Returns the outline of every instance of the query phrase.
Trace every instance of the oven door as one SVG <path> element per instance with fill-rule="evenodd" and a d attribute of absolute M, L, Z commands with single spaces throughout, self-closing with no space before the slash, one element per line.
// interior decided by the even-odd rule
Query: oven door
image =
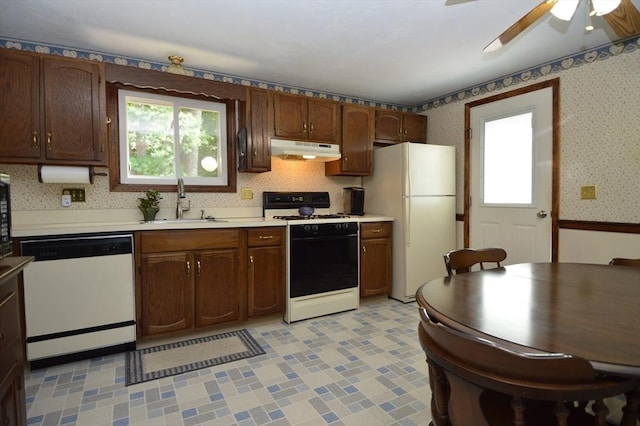
<path fill-rule="evenodd" d="M 351 232 L 345 235 L 316 235 L 300 237 L 292 236 L 290 242 L 290 291 L 289 296 L 292 298 L 317 294 L 357 287 L 358 283 L 358 237 L 356 228 L 355 232 Z"/>

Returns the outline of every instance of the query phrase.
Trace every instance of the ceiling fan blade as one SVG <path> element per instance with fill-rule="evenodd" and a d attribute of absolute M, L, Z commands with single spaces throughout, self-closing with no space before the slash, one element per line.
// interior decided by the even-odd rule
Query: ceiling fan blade
<path fill-rule="evenodd" d="M 622 0 L 620 5 L 613 11 L 602 16 L 613 30 L 620 38 L 625 38 L 640 33 L 640 13 L 630 0 Z"/>
<path fill-rule="evenodd" d="M 517 21 L 488 45 L 484 49 L 485 52 L 495 51 L 509 42 L 549 11 L 556 4 L 558 0 L 546 0 L 533 8 L 532 10 Z"/>

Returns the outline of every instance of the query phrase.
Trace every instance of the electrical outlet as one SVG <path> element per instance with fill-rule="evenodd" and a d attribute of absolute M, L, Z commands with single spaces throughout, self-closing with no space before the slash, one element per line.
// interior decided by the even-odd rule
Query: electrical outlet
<path fill-rule="evenodd" d="M 242 188 L 241 191 L 241 199 L 253 199 L 253 192 L 251 188 Z"/>
<path fill-rule="evenodd" d="M 587 186 L 582 186 L 581 189 L 581 199 L 583 200 L 592 199 L 596 199 L 596 186 L 594 185 L 589 185 Z"/>
<path fill-rule="evenodd" d="M 62 192 L 63 195 L 70 195 L 71 199 L 71 202 L 85 202 L 86 198 L 85 189 L 81 188 L 64 188 Z"/>

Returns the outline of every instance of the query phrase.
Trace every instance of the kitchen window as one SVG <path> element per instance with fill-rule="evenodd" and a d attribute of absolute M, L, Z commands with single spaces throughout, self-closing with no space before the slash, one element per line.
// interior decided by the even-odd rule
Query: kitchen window
<path fill-rule="evenodd" d="M 141 192 L 151 188 L 164 192 L 176 192 L 177 179 L 182 177 L 188 192 L 235 192 L 237 187 L 236 152 L 237 106 L 238 101 L 231 98 L 240 94 L 217 94 L 216 88 L 195 84 L 181 76 L 148 75 L 144 74 L 144 86 L 116 81 L 106 83 L 109 148 L 109 172 L 110 192 Z M 138 103 L 134 107 L 141 118 L 127 130 L 127 98 Z M 137 137 L 127 141 L 129 132 L 137 133 Z M 174 118 L 175 110 L 183 112 L 183 117 Z M 119 78 L 126 81 L 130 76 L 117 76 L 113 79 Z M 140 70 L 135 70 L 132 78 L 136 78 Z M 131 166 L 129 161 L 133 153 L 135 158 Z M 172 111 L 164 113 L 156 114 L 168 108 Z M 147 110 L 147 117 L 142 114 L 143 110 Z M 180 81 L 171 80 L 180 76 Z"/>
<path fill-rule="evenodd" d="M 226 104 L 222 103 L 133 91 L 120 90 L 118 94 L 118 103 L 120 130 L 120 150 L 119 155 L 121 184 L 168 185 L 174 184 L 181 176 L 187 185 L 206 185 L 210 186 L 227 185 L 226 114 Z"/>

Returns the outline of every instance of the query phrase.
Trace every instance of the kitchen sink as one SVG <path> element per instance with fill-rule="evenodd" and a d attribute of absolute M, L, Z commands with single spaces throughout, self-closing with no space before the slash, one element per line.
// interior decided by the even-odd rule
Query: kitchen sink
<path fill-rule="evenodd" d="M 162 219 L 145 222 L 144 223 L 152 224 L 175 223 L 196 223 L 217 222 L 227 222 L 226 220 L 222 220 L 213 218 L 206 218 L 198 219 L 192 218 L 194 219 Z"/>

